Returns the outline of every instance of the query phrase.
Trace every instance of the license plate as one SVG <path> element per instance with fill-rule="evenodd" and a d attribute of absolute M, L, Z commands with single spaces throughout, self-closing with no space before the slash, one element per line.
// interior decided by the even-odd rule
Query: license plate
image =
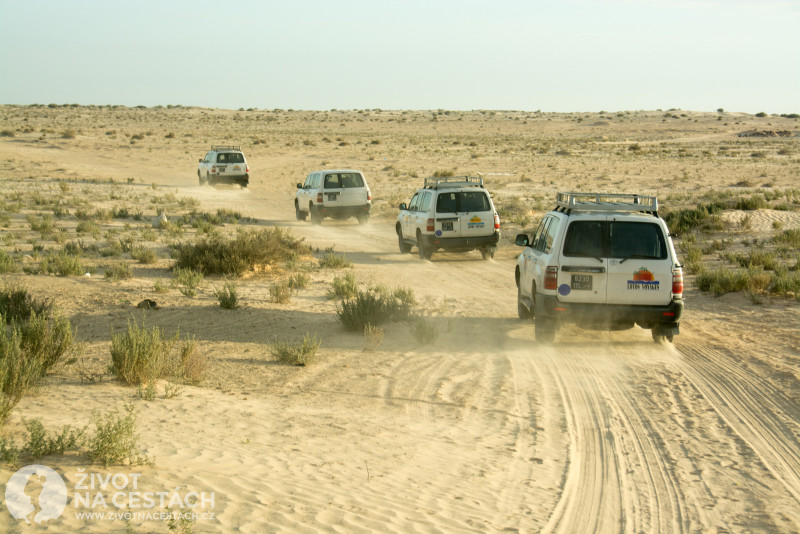
<path fill-rule="evenodd" d="M 454 226 L 453 222 L 443 222 L 441 223 L 442 227 L 442 231 L 452 231 L 454 230 Z"/>
<path fill-rule="evenodd" d="M 571 290 L 592 290 L 592 275 L 574 274 L 571 277 Z"/>
<path fill-rule="evenodd" d="M 223 172 L 226 170 L 226 166 L 218 166 L 218 172 L 222 173 Z"/>
<path fill-rule="evenodd" d="M 328 193 L 327 196 L 329 201 L 335 201 L 337 197 L 337 194 L 335 193 Z"/>

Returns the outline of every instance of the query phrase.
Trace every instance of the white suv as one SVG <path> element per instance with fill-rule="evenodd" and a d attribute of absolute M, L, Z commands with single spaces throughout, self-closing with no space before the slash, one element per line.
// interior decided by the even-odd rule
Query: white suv
<path fill-rule="evenodd" d="M 490 195 L 484 186 L 482 177 L 446 177 L 425 179 L 424 186 L 414 194 L 409 204 L 400 204 L 396 224 L 399 248 L 402 253 L 407 253 L 416 245 L 421 259 L 430 259 L 434 251 L 441 250 L 462 252 L 479 249 L 484 260 L 493 257 L 500 238 L 500 221 Z"/>
<path fill-rule="evenodd" d="M 551 343 L 561 322 L 573 322 L 585 328 L 611 330 L 631 328 L 636 324 L 651 331 L 655 342 L 671 341 L 679 331 L 679 323 L 683 310 L 683 274 L 666 223 L 657 215 L 658 203 L 655 197 L 636 195 L 607 194 L 557 193 L 557 208 L 545 215 L 532 238 L 526 234 L 516 235 L 516 244 L 526 249 L 518 256 L 515 275 L 518 292 L 518 314 L 521 319 L 534 318 L 536 340 Z"/>
<path fill-rule="evenodd" d="M 352 217 L 356 217 L 360 224 L 365 224 L 369 218 L 372 198 L 370 190 L 362 172 L 358 170 L 321 170 L 310 173 L 303 184 L 297 183 L 296 197 L 294 202 L 297 220 L 304 220 L 310 214 L 312 224 L 320 224 L 325 217 L 341 219 Z"/>
<path fill-rule="evenodd" d="M 200 160 L 197 173 L 200 185 L 213 185 L 217 183 L 238 183 L 243 189 L 249 185 L 249 167 L 245 157 L 239 146 L 212 146 L 210 151 Z"/>

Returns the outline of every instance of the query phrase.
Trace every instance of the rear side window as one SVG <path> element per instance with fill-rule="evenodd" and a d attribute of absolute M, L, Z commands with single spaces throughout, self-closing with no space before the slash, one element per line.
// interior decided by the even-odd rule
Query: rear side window
<path fill-rule="evenodd" d="M 651 223 L 613 221 L 609 223 L 609 257 L 614 258 L 659 259 L 664 259 L 668 258 L 666 243 L 661 229 L 659 225 Z"/>
<path fill-rule="evenodd" d="M 419 211 L 423 212 L 427 212 L 430 206 L 432 194 L 430 192 L 426 192 L 423 196 L 419 207 Z"/>
<path fill-rule="evenodd" d="M 604 240 L 604 221 L 575 221 L 570 224 L 565 240 L 564 248 L 563 252 L 564 256 L 581 257 L 605 257 L 603 244 Z"/>
<path fill-rule="evenodd" d="M 437 200 L 436 209 L 437 213 L 455 213 L 457 210 L 457 193 L 453 192 L 443 192 L 438 195 Z"/>

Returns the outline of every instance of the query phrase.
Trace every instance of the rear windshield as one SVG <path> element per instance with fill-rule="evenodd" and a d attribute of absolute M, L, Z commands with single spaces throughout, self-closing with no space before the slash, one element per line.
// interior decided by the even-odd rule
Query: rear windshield
<path fill-rule="evenodd" d="M 564 255 L 574 257 L 657 259 L 666 259 L 668 255 L 665 238 L 661 229 L 657 224 L 636 222 L 611 221 L 607 223 L 602 221 L 576 221 L 569 226 L 564 245 Z"/>
<path fill-rule="evenodd" d="M 326 174 L 324 181 L 324 188 L 351 188 L 364 187 L 364 181 L 362 175 L 358 173 L 333 173 L 331 174 Z"/>
<path fill-rule="evenodd" d="M 236 152 L 232 152 L 230 153 L 222 153 L 218 154 L 217 159 L 217 163 L 244 163 L 244 157 L 242 153 Z"/>
<path fill-rule="evenodd" d="M 443 192 L 439 194 L 437 198 L 436 209 L 437 213 L 474 212 L 480 212 L 491 211 L 491 206 L 486 193 L 479 191 L 465 191 L 461 192 Z"/>

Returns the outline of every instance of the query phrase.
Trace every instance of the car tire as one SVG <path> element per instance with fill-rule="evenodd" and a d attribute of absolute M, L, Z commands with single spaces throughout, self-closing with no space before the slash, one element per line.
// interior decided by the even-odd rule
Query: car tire
<path fill-rule="evenodd" d="M 198 181 L 200 186 L 203 186 L 207 184 L 207 181 L 202 178 L 200 173 L 198 170 Z"/>
<path fill-rule="evenodd" d="M 367 214 L 363 214 L 365 215 L 360 215 L 356 217 L 359 224 L 362 225 L 366 224 L 369 220 L 369 215 Z"/>
<path fill-rule="evenodd" d="M 517 305 L 518 307 L 518 315 L 519 319 L 524 320 L 532 320 L 532 315 L 530 311 L 527 307 L 522 301 L 521 296 L 521 288 L 518 283 Z"/>
<path fill-rule="evenodd" d="M 533 311 L 532 312 L 534 323 L 534 333 L 536 341 L 542 344 L 549 344 L 553 343 L 557 328 L 556 320 L 542 316 L 536 316 L 535 311 L 536 305 L 535 301 L 536 297 L 536 288 L 534 285 L 532 296 L 533 300 L 532 307 Z"/>
<path fill-rule="evenodd" d="M 658 334 L 656 329 L 651 329 L 651 333 L 653 340 L 656 344 L 664 345 L 668 343 L 673 343 L 674 335 L 662 335 Z"/>
<path fill-rule="evenodd" d="M 307 217 L 307 213 L 302 211 L 299 209 L 299 205 L 295 202 L 296 216 L 296 220 L 301 221 L 305 221 Z"/>
<path fill-rule="evenodd" d="M 429 251 L 425 245 L 420 232 L 418 230 L 417 235 L 417 243 L 419 258 L 423 260 L 430 260 L 432 256 L 432 251 Z"/>
<path fill-rule="evenodd" d="M 240 186 L 243 190 L 244 189 L 248 187 L 248 183 L 247 181 L 244 181 L 240 182 Z"/>
<path fill-rule="evenodd" d="M 310 214 L 311 224 L 314 225 L 321 225 L 323 217 L 322 216 L 316 208 L 317 207 L 311 206 L 310 209 Z"/>
<path fill-rule="evenodd" d="M 480 249 L 481 256 L 483 260 L 489 260 L 494 258 L 495 250 L 492 248 L 487 248 L 489 247 Z"/>
<path fill-rule="evenodd" d="M 396 229 L 398 237 L 398 244 L 400 252 L 404 254 L 411 252 L 412 246 L 406 242 L 403 236 L 402 231 L 399 227 Z"/>

